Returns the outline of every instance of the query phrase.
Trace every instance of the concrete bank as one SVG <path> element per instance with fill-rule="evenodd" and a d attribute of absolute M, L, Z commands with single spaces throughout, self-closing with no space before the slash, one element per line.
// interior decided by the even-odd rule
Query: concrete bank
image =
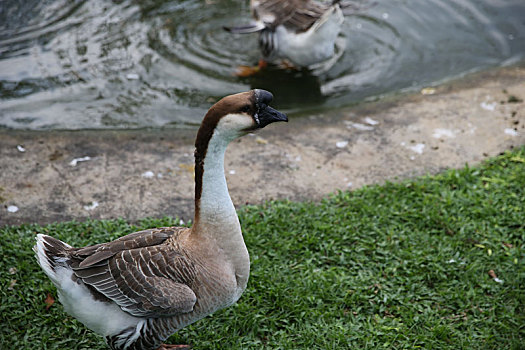
<path fill-rule="evenodd" d="M 339 189 L 354 189 L 364 185 L 420 175 L 474 164 L 511 148 L 525 144 L 525 65 L 474 74 L 465 78 L 414 94 L 388 98 L 380 101 L 310 116 L 292 119 L 290 123 L 272 125 L 256 135 L 247 136 L 232 144 L 226 154 L 226 172 L 231 195 L 236 205 L 254 204 L 273 199 L 314 200 Z M 84 131 L 40 132 L 0 130 L 0 226 L 27 223 L 45 223 L 68 220 L 124 218 L 131 221 L 150 216 L 157 217 L 167 215 L 191 219 L 193 210 L 193 145 L 195 130 Z"/>

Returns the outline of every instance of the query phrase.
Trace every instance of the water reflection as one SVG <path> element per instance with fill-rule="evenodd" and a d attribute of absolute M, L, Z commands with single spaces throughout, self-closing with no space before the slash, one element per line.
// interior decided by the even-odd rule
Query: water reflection
<path fill-rule="evenodd" d="M 251 88 L 258 88 L 262 86 L 278 97 L 273 104 L 278 108 L 286 108 L 290 109 L 295 105 L 297 112 L 302 110 L 301 106 L 307 105 L 306 107 L 323 104 L 327 98 L 321 91 L 321 84 L 318 76 L 314 75 L 312 72 L 305 69 L 301 70 L 285 70 L 274 67 L 268 67 L 263 74 L 259 74 L 243 80 L 248 82 Z"/>
<path fill-rule="evenodd" d="M 383 94 L 428 84 L 475 70 L 522 60 L 525 54 L 525 3 L 521 0 L 473 0 L 383 1 L 363 14 L 347 17 L 338 44 L 338 56 L 313 71 L 278 70 L 273 68 L 249 79 L 235 77 L 233 73 L 237 65 L 254 65 L 259 59 L 256 35 L 233 35 L 222 30 L 222 26 L 235 24 L 249 19 L 249 1 L 218 0 L 138 1 L 4 0 L 0 5 L 0 126 L 35 129 L 56 128 L 113 128 L 197 124 L 209 106 L 221 96 L 255 87 L 271 90 L 275 93 L 278 106 L 290 112 L 303 112 L 316 108 L 333 108 Z"/>

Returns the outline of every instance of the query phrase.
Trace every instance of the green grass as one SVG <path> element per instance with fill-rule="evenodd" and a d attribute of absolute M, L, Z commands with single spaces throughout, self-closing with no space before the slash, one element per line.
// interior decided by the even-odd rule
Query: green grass
<path fill-rule="evenodd" d="M 245 206 L 239 212 L 252 262 L 252 271 L 247 290 L 237 304 L 182 330 L 170 339 L 174 342 L 191 344 L 197 349 L 525 349 L 525 149 L 519 149 L 491 160 L 478 167 L 447 171 L 440 175 L 335 194 L 318 203 L 270 202 L 262 206 Z M 0 228 L 2 240 L 0 246 L 1 316 L 0 349 L 105 349 L 104 342 L 63 311 L 58 301 L 46 311 L 45 299 L 48 292 L 56 297 L 56 290 L 38 267 L 31 250 L 36 232 L 46 233 L 78 246 L 109 240 L 142 228 L 176 224 L 173 218 L 159 220 L 145 220 L 135 227 L 121 220 L 55 224 L 47 226 L 28 225 Z M 487 273 L 492 269 L 504 283 L 495 282 Z"/>

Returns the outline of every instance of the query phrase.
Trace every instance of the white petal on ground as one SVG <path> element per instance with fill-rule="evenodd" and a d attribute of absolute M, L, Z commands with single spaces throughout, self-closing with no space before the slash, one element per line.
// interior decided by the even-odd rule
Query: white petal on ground
<path fill-rule="evenodd" d="M 375 125 L 379 124 L 379 122 L 369 117 L 366 117 L 362 120 L 366 123 L 370 125 Z"/>
<path fill-rule="evenodd" d="M 505 134 L 512 136 L 517 136 L 519 135 L 518 131 L 514 130 L 516 129 L 509 128 L 507 128 L 504 130 Z"/>
<path fill-rule="evenodd" d="M 336 147 L 339 148 L 344 148 L 348 145 L 348 141 L 338 141 L 340 142 L 336 142 Z"/>
<path fill-rule="evenodd" d="M 79 162 L 83 162 L 91 160 L 91 157 L 87 156 L 79 158 L 77 158 L 73 159 L 69 164 L 72 166 L 76 166 Z"/>
<path fill-rule="evenodd" d="M 141 176 L 145 178 L 152 178 L 154 177 L 154 173 L 151 171 L 148 171 L 144 172 Z"/>
<path fill-rule="evenodd" d="M 84 209 L 89 211 L 92 210 L 93 210 L 99 206 L 99 203 L 96 201 L 94 201 L 88 205 L 86 205 L 85 204 Z"/>
<path fill-rule="evenodd" d="M 345 123 L 347 126 L 347 128 L 354 128 L 358 130 L 365 131 L 370 131 L 375 129 L 372 126 L 363 124 L 362 123 L 350 122 L 346 121 Z"/>
<path fill-rule="evenodd" d="M 414 152 L 420 154 L 422 154 L 425 147 L 425 144 L 420 143 L 413 146 L 409 146 L 408 148 Z"/>
<path fill-rule="evenodd" d="M 489 111 L 494 111 L 497 104 L 496 102 L 489 103 L 487 102 L 483 102 L 480 104 L 481 108 L 482 108 Z"/>
<path fill-rule="evenodd" d="M 11 213 L 15 213 L 19 211 L 19 208 L 18 207 L 14 205 L 11 205 L 7 207 L 7 211 Z"/>
<path fill-rule="evenodd" d="M 444 136 L 451 138 L 455 138 L 455 132 L 449 129 L 436 128 L 438 129 L 434 129 L 434 131 L 432 135 L 435 138 L 441 138 Z"/>
<path fill-rule="evenodd" d="M 137 80 L 141 77 L 138 74 L 134 73 L 130 73 L 126 75 L 126 78 L 129 80 Z"/>

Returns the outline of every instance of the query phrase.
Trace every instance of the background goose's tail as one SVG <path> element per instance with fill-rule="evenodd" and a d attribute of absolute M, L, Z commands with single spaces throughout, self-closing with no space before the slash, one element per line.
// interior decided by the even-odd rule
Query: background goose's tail
<path fill-rule="evenodd" d="M 68 263 L 68 250 L 73 247 L 53 237 L 42 234 L 38 234 L 36 238 L 36 244 L 33 248 L 36 254 L 36 257 L 40 266 L 48 276 L 55 284 L 59 284 L 60 277 L 58 271 L 60 269 L 64 268 L 70 270 L 71 269 Z"/>
<path fill-rule="evenodd" d="M 223 29 L 229 32 L 237 34 L 245 34 L 258 32 L 262 30 L 266 27 L 262 22 L 252 22 L 252 23 L 244 25 L 238 26 L 223 26 Z"/>

